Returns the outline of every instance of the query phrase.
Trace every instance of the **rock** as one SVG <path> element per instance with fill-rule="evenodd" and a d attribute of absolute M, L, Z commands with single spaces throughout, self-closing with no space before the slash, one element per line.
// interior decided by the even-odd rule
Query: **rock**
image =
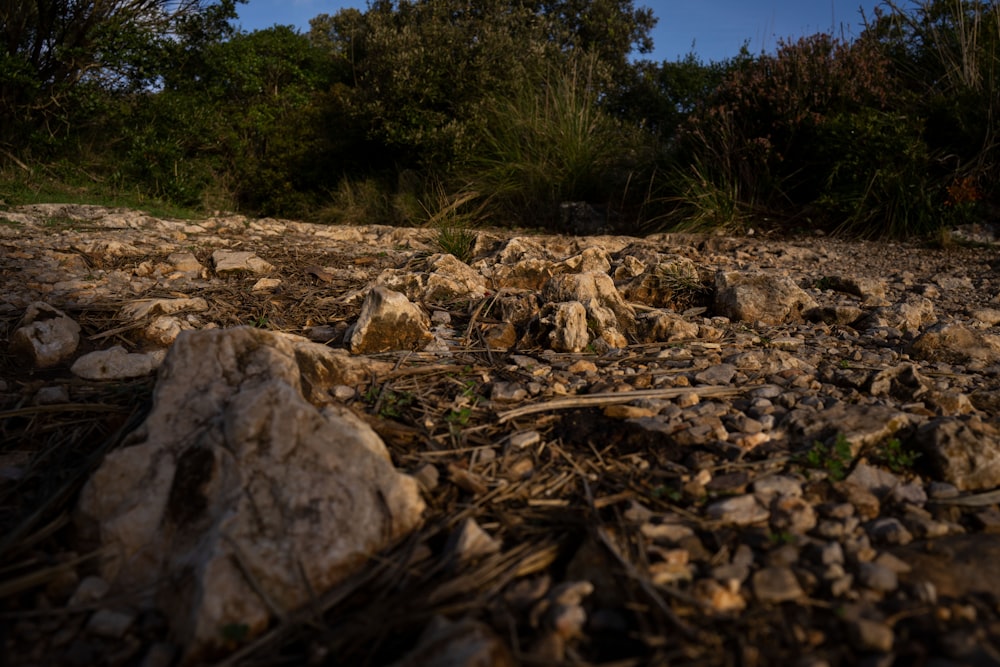
<path fill-rule="evenodd" d="M 664 310 L 657 310 L 639 316 L 637 323 L 638 331 L 643 340 L 650 342 L 662 341 L 667 342 L 697 338 L 699 334 L 699 326 L 684 319 L 680 315 Z"/>
<path fill-rule="evenodd" d="M 571 301 L 548 306 L 543 310 L 542 321 L 551 327 L 548 338 L 551 349 L 557 352 L 567 352 L 574 353 L 583 351 L 590 343 L 586 308 L 579 301 Z"/>
<path fill-rule="evenodd" d="M 949 323 L 941 323 L 930 328 L 914 340 L 910 346 L 909 353 L 917 358 L 954 363 L 962 363 L 977 362 L 983 364 L 995 364 L 1000 362 L 1000 336 L 982 333 L 959 324 Z"/>
<path fill-rule="evenodd" d="M 952 484 L 962 491 L 984 490 L 1000 486 L 1000 418 L 984 420 L 975 415 L 955 417 L 944 417 L 932 420 L 917 429 L 914 441 L 915 447 L 922 453 L 937 479 Z"/>
<path fill-rule="evenodd" d="M 347 409 L 333 404 L 321 409 L 306 401 L 306 376 L 319 381 L 314 368 L 297 363 L 301 355 L 289 336 L 247 328 L 182 333 L 169 352 L 157 383 L 152 411 L 125 447 L 111 452 L 86 484 L 80 498 L 77 524 L 81 535 L 97 541 L 114 555 L 102 564 L 102 575 L 117 589 L 152 587 L 159 607 L 167 613 L 175 637 L 186 649 L 186 661 L 221 650 L 222 629 L 231 625 L 245 626 L 250 638 L 263 631 L 274 608 L 290 612 L 355 572 L 368 558 L 419 525 L 424 507 L 416 480 L 396 472 L 379 437 Z"/>
<path fill-rule="evenodd" d="M 933 303 L 930 299 L 911 294 L 905 300 L 886 307 L 876 308 L 865 318 L 856 323 L 856 327 L 860 330 L 890 327 L 910 332 L 915 334 L 928 325 L 935 323 L 937 319 Z"/>
<path fill-rule="evenodd" d="M 779 533 L 785 531 L 798 535 L 804 534 L 814 528 L 817 524 L 817 518 L 812 504 L 800 497 L 790 496 L 779 496 L 773 500 L 770 506 L 770 524 L 773 530 Z"/>
<path fill-rule="evenodd" d="M 858 583 L 868 588 L 883 593 L 893 592 L 898 586 L 898 579 L 897 572 L 890 568 L 882 564 L 874 562 L 858 563 L 857 576 Z"/>
<path fill-rule="evenodd" d="M 769 516 L 768 510 L 759 504 L 753 494 L 744 494 L 717 501 L 709 505 L 706 509 L 707 516 L 724 524 L 747 525 L 767 520 Z"/>
<path fill-rule="evenodd" d="M 121 639 L 133 624 L 136 617 L 135 611 L 120 611 L 106 608 L 97 610 L 89 619 L 86 626 L 87 633 L 111 639 Z"/>
<path fill-rule="evenodd" d="M 479 299 L 485 296 L 487 289 L 485 280 L 482 275 L 463 262 L 449 254 L 438 254 L 428 258 L 428 267 L 430 271 L 422 298 L 425 302 L 452 301 L 458 298 Z"/>
<path fill-rule="evenodd" d="M 675 256 L 660 260 L 623 286 L 623 295 L 630 301 L 637 302 L 657 308 L 667 308 L 679 304 L 685 304 L 708 290 L 701 283 L 698 270 L 693 261 L 684 257 Z"/>
<path fill-rule="evenodd" d="M 145 299 L 130 302 L 121 308 L 120 316 L 127 321 L 136 321 L 154 315 L 168 315 L 180 312 L 205 312 L 208 308 L 207 302 L 200 297 L 180 298 L 169 299 L 165 298 Z"/>
<path fill-rule="evenodd" d="M 839 403 L 818 413 L 807 409 L 795 409 L 788 413 L 782 424 L 790 433 L 802 439 L 806 445 L 815 441 L 826 442 L 841 435 L 849 443 L 852 456 L 856 456 L 863 447 L 876 444 L 890 438 L 912 422 L 910 415 L 887 406 L 875 405 L 857 405 L 845 403 Z"/>
<path fill-rule="evenodd" d="M 846 486 L 852 484 L 862 488 L 870 492 L 878 498 L 883 498 L 902 484 L 900 479 L 888 470 L 873 466 L 863 460 L 858 462 L 846 480 Z M 860 500 L 859 504 L 863 504 Z"/>
<path fill-rule="evenodd" d="M 442 616 L 435 616 L 428 624 L 414 649 L 399 661 L 392 663 L 394 667 L 514 667 L 518 664 L 503 641 L 486 624 L 467 618 L 453 623 Z"/>
<path fill-rule="evenodd" d="M 910 543 L 913 539 L 912 535 L 898 519 L 890 517 L 875 520 L 867 526 L 868 533 L 875 542 L 891 545 L 904 545 Z"/>
<path fill-rule="evenodd" d="M 501 542 L 495 539 L 482 529 L 475 520 L 470 517 L 464 520 L 453 533 L 452 544 L 450 551 L 459 562 L 466 562 L 499 552 L 501 548 Z"/>
<path fill-rule="evenodd" d="M 120 346 L 115 346 L 106 350 L 93 352 L 83 355 L 77 359 L 71 367 L 71 372 L 81 378 L 92 380 L 111 380 L 141 377 L 149 374 L 158 368 L 164 359 L 165 351 L 157 351 L 146 353 L 130 353 L 124 348 Z"/>
<path fill-rule="evenodd" d="M 894 633 L 891 627 L 883 622 L 862 618 L 857 618 L 847 622 L 848 635 L 853 646 L 859 650 L 887 653 L 892 650 L 894 642 Z"/>
<path fill-rule="evenodd" d="M 262 259 L 257 257 L 255 253 L 246 251 L 216 250 L 211 257 L 215 272 L 220 275 L 245 273 L 256 274 L 268 273 L 274 270 L 274 266 Z"/>
<path fill-rule="evenodd" d="M 821 280 L 828 288 L 860 297 L 865 305 L 880 305 L 885 299 L 887 286 L 885 281 L 881 279 L 855 276 L 838 276 L 826 276 Z"/>
<path fill-rule="evenodd" d="M 915 364 L 907 363 L 883 370 L 873 375 L 870 386 L 870 393 L 874 396 L 886 396 L 890 395 L 900 400 L 912 402 L 932 388 L 932 381 L 919 372 L 918 368 Z"/>
<path fill-rule="evenodd" d="M 755 322 L 771 325 L 776 325 L 791 321 L 801 321 L 803 312 L 808 309 L 816 307 L 816 302 L 789 278 L 765 273 L 754 273 L 739 271 L 720 271 L 716 274 L 715 287 L 715 305 L 720 314 L 734 321 Z"/>
<path fill-rule="evenodd" d="M 740 593 L 738 581 L 735 586 L 725 586 L 714 579 L 699 579 L 694 583 L 692 594 L 697 600 L 706 605 L 714 612 L 720 614 L 725 614 L 742 611 L 746 608 L 747 602 Z"/>
<path fill-rule="evenodd" d="M 751 579 L 753 593 L 759 602 L 768 603 L 778 603 L 795 600 L 804 597 L 805 593 L 791 568 L 780 566 L 773 566 L 764 568 L 754 573 Z"/>
<path fill-rule="evenodd" d="M 706 385 L 726 385 L 730 383 L 737 372 L 737 368 L 731 364 L 723 363 L 711 366 L 703 371 L 695 374 L 694 378 L 698 383 Z"/>
<path fill-rule="evenodd" d="M 900 579 L 908 583 L 927 582 L 932 583 L 938 595 L 959 599 L 964 599 L 971 595 L 981 594 L 1000 598 L 1000 569 L 995 566 L 1000 560 L 1000 534 L 978 534 L 974 535 L 950 535 L 931 540 L 913 542 L 904 546 L 892 548 L 891 552 L 911 567 L 910 572 L 900 572 Z"/>
<path fill-rule="evenodd" d="M 546 284 L 542 291 L 542 299 L 550 303 L 557 303 L 575 301 L 580 302 L 586 308 L 588 316 L 598 320 L 598 334 L 604 334 L 606 330 L 614 328 L 619 333 L 629 333 L 635 330 L 635 312 L 632 306 L 626 303 L 622 296 L 617 290 L 610 276 L 601 272 L 588 272 L 579 274 L 566 274 L 553 276 Z M 610 316 L 605 316 L 603 312 L 608 312 Z"/>
<path fill-rule="evenodd" d="M 423 347 L 431 341 L 429 317 L 417 306 L 412 303 L 401 293 L 376 285 L 370 289 L 363 303 L 359 317 L 347 334 L 347 339 L 351 352 L 355 354 L 369 354 L 394 350 L 405 350 Z"/>
<path fill-rule="evenodd" d="M 42 302 L 34 302 L 29 305 L 22 320 L 23 324 L 11 335 L 10 348 L 12 353 L 23 355 L 36 367 L 47 368 L 57 365 L 73 356 L 79 344 L 80 326 L 62 311 Z"/>

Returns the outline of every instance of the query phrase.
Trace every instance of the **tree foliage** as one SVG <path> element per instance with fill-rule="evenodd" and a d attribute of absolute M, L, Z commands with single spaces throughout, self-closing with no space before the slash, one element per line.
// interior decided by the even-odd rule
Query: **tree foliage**
<path fill-rule="evenodd" d="M 208 29 L 205 38 L 216 40 L 228 29 L 227 20 L 234 15 L 234 0 L 0 0 L 0 120 L 4 129 L 0 140 L 10 143 L 27 130 L 45 126 L 50 135 L 67 130 L 74 120 L 70 100 L 88 89 L 110 90 L 145 85 L 172 64 L 155 58 L 160 45 L 167 41 L 180 42 L 187 36 Z"/>

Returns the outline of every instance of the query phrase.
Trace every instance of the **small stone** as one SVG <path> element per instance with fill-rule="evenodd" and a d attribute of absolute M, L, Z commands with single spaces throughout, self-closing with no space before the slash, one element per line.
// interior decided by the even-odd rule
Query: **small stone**
<path fill-rule="evenodd" d="M 752 577 L 752 585 L 754 594 L 759 601 L 766 603 L 777 603 L 799 599 L 805 595 L 793 571 L 787 567 L 773 566 L 764 568 L 754 573 Z"/>
<path fill-rule="evenodd" d="M 426 491 L 432 491 L 439 485 L 440 473 L 435 465 L 428 463 L 422 466 L 413 473 L 413 477 L 420 483 L 422 489 Z"/>
<path fill-rule="evenodd" d="M 820 554 L 820 562 L 825 565 L 842 564 L 845 562 L 843 548 L 839 542 L 828 542 L 821 547 Z"/>
<path fill-rule="evenodd" d="M 523 449 L 537 445 L 541 440 L 541 436 L 539 432 L 534 430 L 529 430 L 512 434 L 509 438 L 510 445 L 515 449 Z"/>
<path fill-rule="evenodd" d="M 746 601 L 739 591 L 739 582 L 732 586 L 726 586 L 713 579 L 700 579 L 693 585 L 693 596 L 707 606 L 716 613 L 722 614 L 741 611 L 746 608 Z"/>
<path fill-rule="evenodd" d="M 216 250 L 211 257 L 215 272 L 220 275 L 239 273 L 267 273 L 273 270 L 274 266 L 258 257 L 252 252 L 244 251 Z"/>
<path fill-rule="evenodd" d="M 274 290 L 282 284 L 282 280 L 275 278 L 261 278 L 251 288 L 252 291 L 261 291 Z"/>
<path fill-rule="evenodd" d="M 466 518 L 452 535 L 452 552 L 459 562 L 465 562 L 496 553 L 501 549 L 501 542 L 495 539 L 482 529 L 474 519 Z"/>
<path fill-rule="evenodd" d="M 753 494 L 745 494 L 714 502 L 706 508 L 706 515 L 710 518 L 726 524 L 747 525 L 767 520 L 769 516 L 768 510 L 759 504 Z"/>
<path fill-rule="evenodd" d="M 788 531 L 794 534 L 803 534 L 814 528 L 818 522 L 812 504 L 800 497 L 790 496 L 780 496 L 771 503 L 770 510 L 770 525 L 776 532 Z"/>
<path fill-rule="evenodd" d="M 848 623 L 848 632 L 852 645 L 859 650 L 886 653 L 892 650 L 894 642 L 894 633 L 891 627 L 884 623 L 863 618 L 858 618 Z"/>
<path fill-rule="evenodd" d="M 491 400 L 498 402 L 517 402 L 522 401 L 528 398 L 528 391 L 518 383 L 502 381 L 493 383 L 490 396 Z"/>
<path fill-rule="evenodd" d="M 913 536 L 898 519 L 890 518 L 878 519 L 870 523 L 867 528 L 868 533 L 874 541 L 885 544 L 896 545 L 905 545 L 909 543 L 913 540 Z"/>
<path fill-rule="evenodd" d="M 93 614 L 88 621 L 86 628 L 87 632 L 102 637 L 113 639 L 119 639 L 124 636 L 135 620 L 136 614 L 132 611 L 121 611 L 109 609 L 100 609 Z"/>
<path fill-rule="evenodd" d="M 893 591 L 898 587 L 898 579 L 897 572 L 885 565 L 875 562 L 859 563 L 857 570 L 857 577 L 858 583 L 870 589 L 880 592 L 885 593 Z"/>
<path fill-rule="evenodd" d="M 802 497 L 802 482 L 798 479 L 790 476 L 780 475 L 769 475 L 756 479 L 752 484 L 751 488 L 755 495 L 762 504 L 769 504 L 775 496 Z"/>
<path fill-rule="evenodd" d="M 567 371 L 576 374 L 592 373 L 597 372 L 597 366 L 592 361 L 581 359 L 568 366 Z"/>
<path fill-rule="evenodd" d="M 109 583 L 104 578 L 93 576 L 88 576 L 81 580 L 76 590 L 68 602 L 69 607 L 91 604 L 100 600 L 106 595 L 110 589 Z"/>
<path fill-rule="evenodd" d="M 695 374 L 694 378 L 698 383 L 709 385 L 725 385 L 730 383 L 736 373 L 737 369 L 734 365 L 724 363 L 715 365 L 699 373 Z"/>
<path fill-rule="evenodd" d="M 933 481 L 928 484 L 927 493 L 928 497 L 936 500 L 957 498 L 960 494 L 960 490 L 954 485 L 946 482 Z"/>
<path fill-rule="evenodd" d="M 49 386 L 40 388 L 36 393 L 34 397 L 34 403 L 37 405 L 51 405 L 69 403 L 69 395 L 68 388 L 64 386 Z"/>
<path fill-rule="evenodd" d="M 891 490 L 890 497 L 893 501 L 899 504 L 906 504 L 918 506 L 924 505 L 927 501 L 927 495 L 923 487 L 919 483 L 912 482 L 898 485 Z"/>

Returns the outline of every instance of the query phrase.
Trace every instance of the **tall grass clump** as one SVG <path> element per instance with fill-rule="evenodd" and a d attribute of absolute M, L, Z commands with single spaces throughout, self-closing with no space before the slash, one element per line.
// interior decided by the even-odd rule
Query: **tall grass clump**
<path fill-rule="evenodd" d="M 564 201 L 586 201 L 607 214 L 620 214 L 626 206 L 628 185 L 648 163 L 648 145 L 652 143 L 639 129 L 625 126 L 601 108 L 596 60 L 585 56 L 572 60 L 561 68 L 551 68 L 542 80 L 525 80 L 513 95 L 493 99 L 481 141 L 462 169 L 475 190 L 483 194 L 495 221 L 530 226 L 553 226 L 559 218 L 559 204 Z"/>

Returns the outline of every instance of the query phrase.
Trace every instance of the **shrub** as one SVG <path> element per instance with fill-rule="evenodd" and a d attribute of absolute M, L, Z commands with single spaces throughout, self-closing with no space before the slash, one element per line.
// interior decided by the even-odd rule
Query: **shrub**
<path fill-rule="evenodd" d="M 629 180 L 648 164 L 650 137 L 612 118 L 599 104 L 600 91 L 593 80 L 595 61 L 591 56 L 572 61 L 562 69 L 553 69 L 542 82 L 526 80 L 514 95 L 491 99 L 492 110 L 483 137 L 471 159 L 465 164 L 469 182 L 489 201 L 495 218 L 530 226 L 552 226 L 558 220 L 559 204 L 564 201 L 586 201 L 611 214 L 621 214 Z"/>

